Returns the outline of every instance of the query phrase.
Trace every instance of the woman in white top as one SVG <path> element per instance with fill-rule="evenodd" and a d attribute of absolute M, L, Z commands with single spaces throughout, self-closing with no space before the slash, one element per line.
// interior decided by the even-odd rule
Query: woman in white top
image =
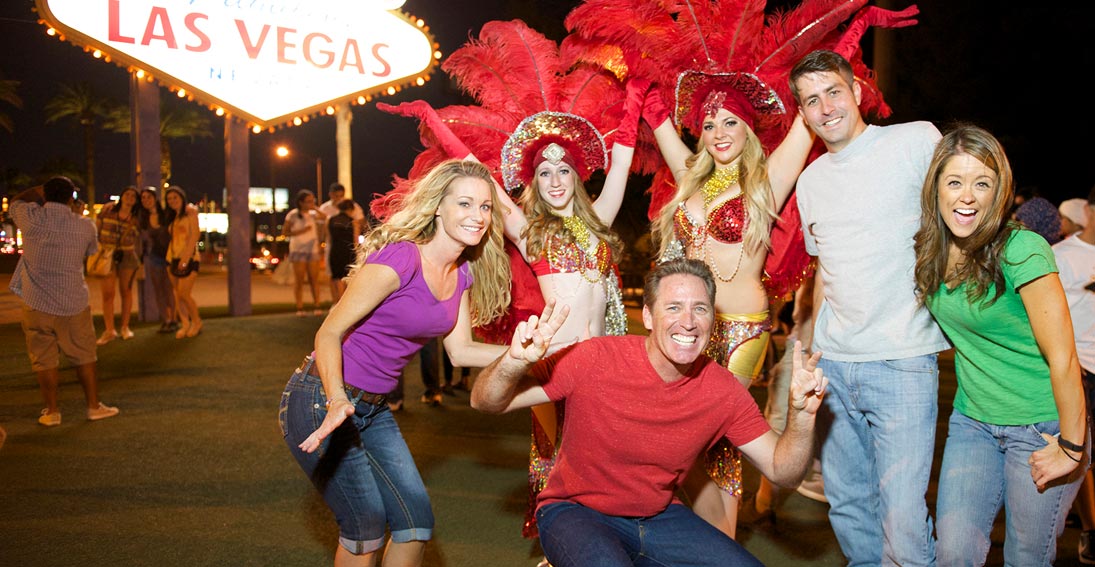
<path fill-rule="evenodd" d="M 323 312 L 320 306 L 319 287 L 319 277 L 323 262 L 323 256 L 320 245 L 320 222 L 327 218 L 316 206 L 316 197 L 311 191 L 303 189 L 298 192 L 296 199 L 296 208 L 289 211 L 283 225 L 283 235 L 289 239 L 289 259 L 294 275 L 293 291 L 298 316 L 304 316 L 303 303 L 303 286 L 306 278 L 310 286 L 314 307 L 313 314 L 320 316 Z"/>

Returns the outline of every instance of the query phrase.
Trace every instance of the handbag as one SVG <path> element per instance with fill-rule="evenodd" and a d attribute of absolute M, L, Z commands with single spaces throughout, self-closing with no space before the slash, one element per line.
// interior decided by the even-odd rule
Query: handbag
<path fill-rule="evenodd" d="M 97 239 L 99 242 L 98 250 L 86 259 L 86 272 L 88 276 L 99 277 L 103 277 L 108 276 L 112 273 L 115 263 L 121 260 L 122 250 L 118 249 L 118 244 L 121 240 L 121 233 L 119 229 L 115 244 L 107 244 L 102 242 L 102 228 L 100 227 Z M 110 210 L 105 212 L 113 211 L 113 207 Z"/>
<path fill-rule="evenodd" d="M 88 276 L 103 277 L 110 275 L 113 269 L 114 262 L 113 259 L 116 245 L 100 243 L 97 251 L 86 259 L 86 270 Z"/>
<path fill-rule="evenodd" d="M 169 272 L 174 276 L 178 278 L 182 278 L 187 276 L 194 271 L 196 264 L 194 261 L 189 261 L 184 268 L 180 268 L 180 259 L 176 258 L 177 259 L 172 259 L 169 265 Z"/>

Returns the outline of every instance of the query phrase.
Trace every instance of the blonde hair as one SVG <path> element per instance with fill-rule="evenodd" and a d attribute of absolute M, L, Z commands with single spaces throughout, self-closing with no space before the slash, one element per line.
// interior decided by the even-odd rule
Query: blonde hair
<path fill-rule="evenodd" d="M 394 212 L 387 221 L 371 230 L 356 250 L 356 261 L 347 277 L 353 277 L 371 254 L 392 243 L 406 241 L 423 244 L 432 240 L 437 230 L 435 214 L 453 181 L 463 178 L 476 178 L 485 182 L 490 189 L 495 205 L 492 209 L 490 226 L 486 235 L 477 246 L 464 248 L 461 260 L 468 263 L 475 284 L 470 289 L 472 326 L 482 326 L 494 320 L 504 312 L 510 303 L 510 279 L 509 259 L 504 250 L 503 222 L 498 199 L 494 197 L 495 185 L 489 170 L 477 161 L 448 160 L 439 164 L 414 183 L 413 189 L 393 203 Z"/>
<path fill-rule="evenodd" d="M 526 239 L 526 252 L 530 260 L 535 261 L 540 259 L 544 254 L 545 243 L 552 239 L 556 239 L 565 245 L 572 243 L 575 239 L 564 226 L 562 217 L 553 213 L 552 207 L 541 198 L 536 176 L 524 189 L 518 201 L 528 222 L 520 235 Z M 599 219 L 592 207 L 592 202 L 578 174 L 572 169 L 570 174 L 574 184 L 573 213 L 584 221 L 592 234 L 607 244 L 614 260 L 618 261 L 622 254 L 623 244 L 619 236 Z"/>
<path fill-rule="evenodd" d="M 770 246 L 771 230 L 778 216 L 768 178 L 766 157 L 762 145 L 752 129 L 746 126 L 746 143 L 740 156 L 741 170 L 739 183 L 743 193 L 748 222 L 743 239 L 744 250 L 751 254 L 766 252 Z M 652 230 L 658 249 L 658 257 L 663 257 L 671 243 L 675 240 L 674 216 L 679 205 L 700 191 L 715 169 L 714 159 L 703 146 L 702 141 L 698 143 L 697 152 L 686 161 L 688 168 L 672 200 L 661 209 Z"/>

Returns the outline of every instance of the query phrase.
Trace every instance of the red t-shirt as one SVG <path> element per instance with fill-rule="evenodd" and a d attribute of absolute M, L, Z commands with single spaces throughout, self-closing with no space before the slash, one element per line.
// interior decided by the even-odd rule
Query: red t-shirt
<path fill-rule="evenodd" d="M 643 336 L 632 335 L 587 339 L 546 359 L 532 368 L 531 373 L 539 379 L 551 400 L 566 399 L 566 416 L 563 426 L 561 446 L 545 489 L 540 493 L 538 506 L 559 501 L 575 502 L 612 516 L 645 517 L 660 513 L 675 500 L 674 491 L 701 453 L 725 435 L 736 447 L 751 442 L 770 430 L 751 394 L 726 369 L 704 357 L 699 360 L 707 362 L 698 373 L 671 383 L 664 382 L 649 363 Z"/>

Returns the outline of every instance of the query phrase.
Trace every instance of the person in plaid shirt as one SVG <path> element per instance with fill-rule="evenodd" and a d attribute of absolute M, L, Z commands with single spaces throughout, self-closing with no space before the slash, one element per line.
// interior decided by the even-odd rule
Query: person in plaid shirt
<path fill-rule="evenodd" d="M 9 210 L 24 238 L 23 253 L 16 267 L 9 288 L 24 302 L 22 325 L 26 337 L 28 354 L 46 405 L 37 421 L 47 427 L 61 425 L 61 415 L 58 405 L 59 353 L 63 352 L 74 366 L 85 395 L 88 420 L 98 420 L 118 415 L 118 408 L 105 405 L 99 400 L 96 373 L 96 339 L 89 303 L 89 293 L 84 277 L 85 258 L 98 249 L 95 226 L 88 220 L 76 214 L 73 209 L 76 188 L 69 178 L 59 176 L 52 178 L 43 185 L 30 188 L 15 196 Z"/>

